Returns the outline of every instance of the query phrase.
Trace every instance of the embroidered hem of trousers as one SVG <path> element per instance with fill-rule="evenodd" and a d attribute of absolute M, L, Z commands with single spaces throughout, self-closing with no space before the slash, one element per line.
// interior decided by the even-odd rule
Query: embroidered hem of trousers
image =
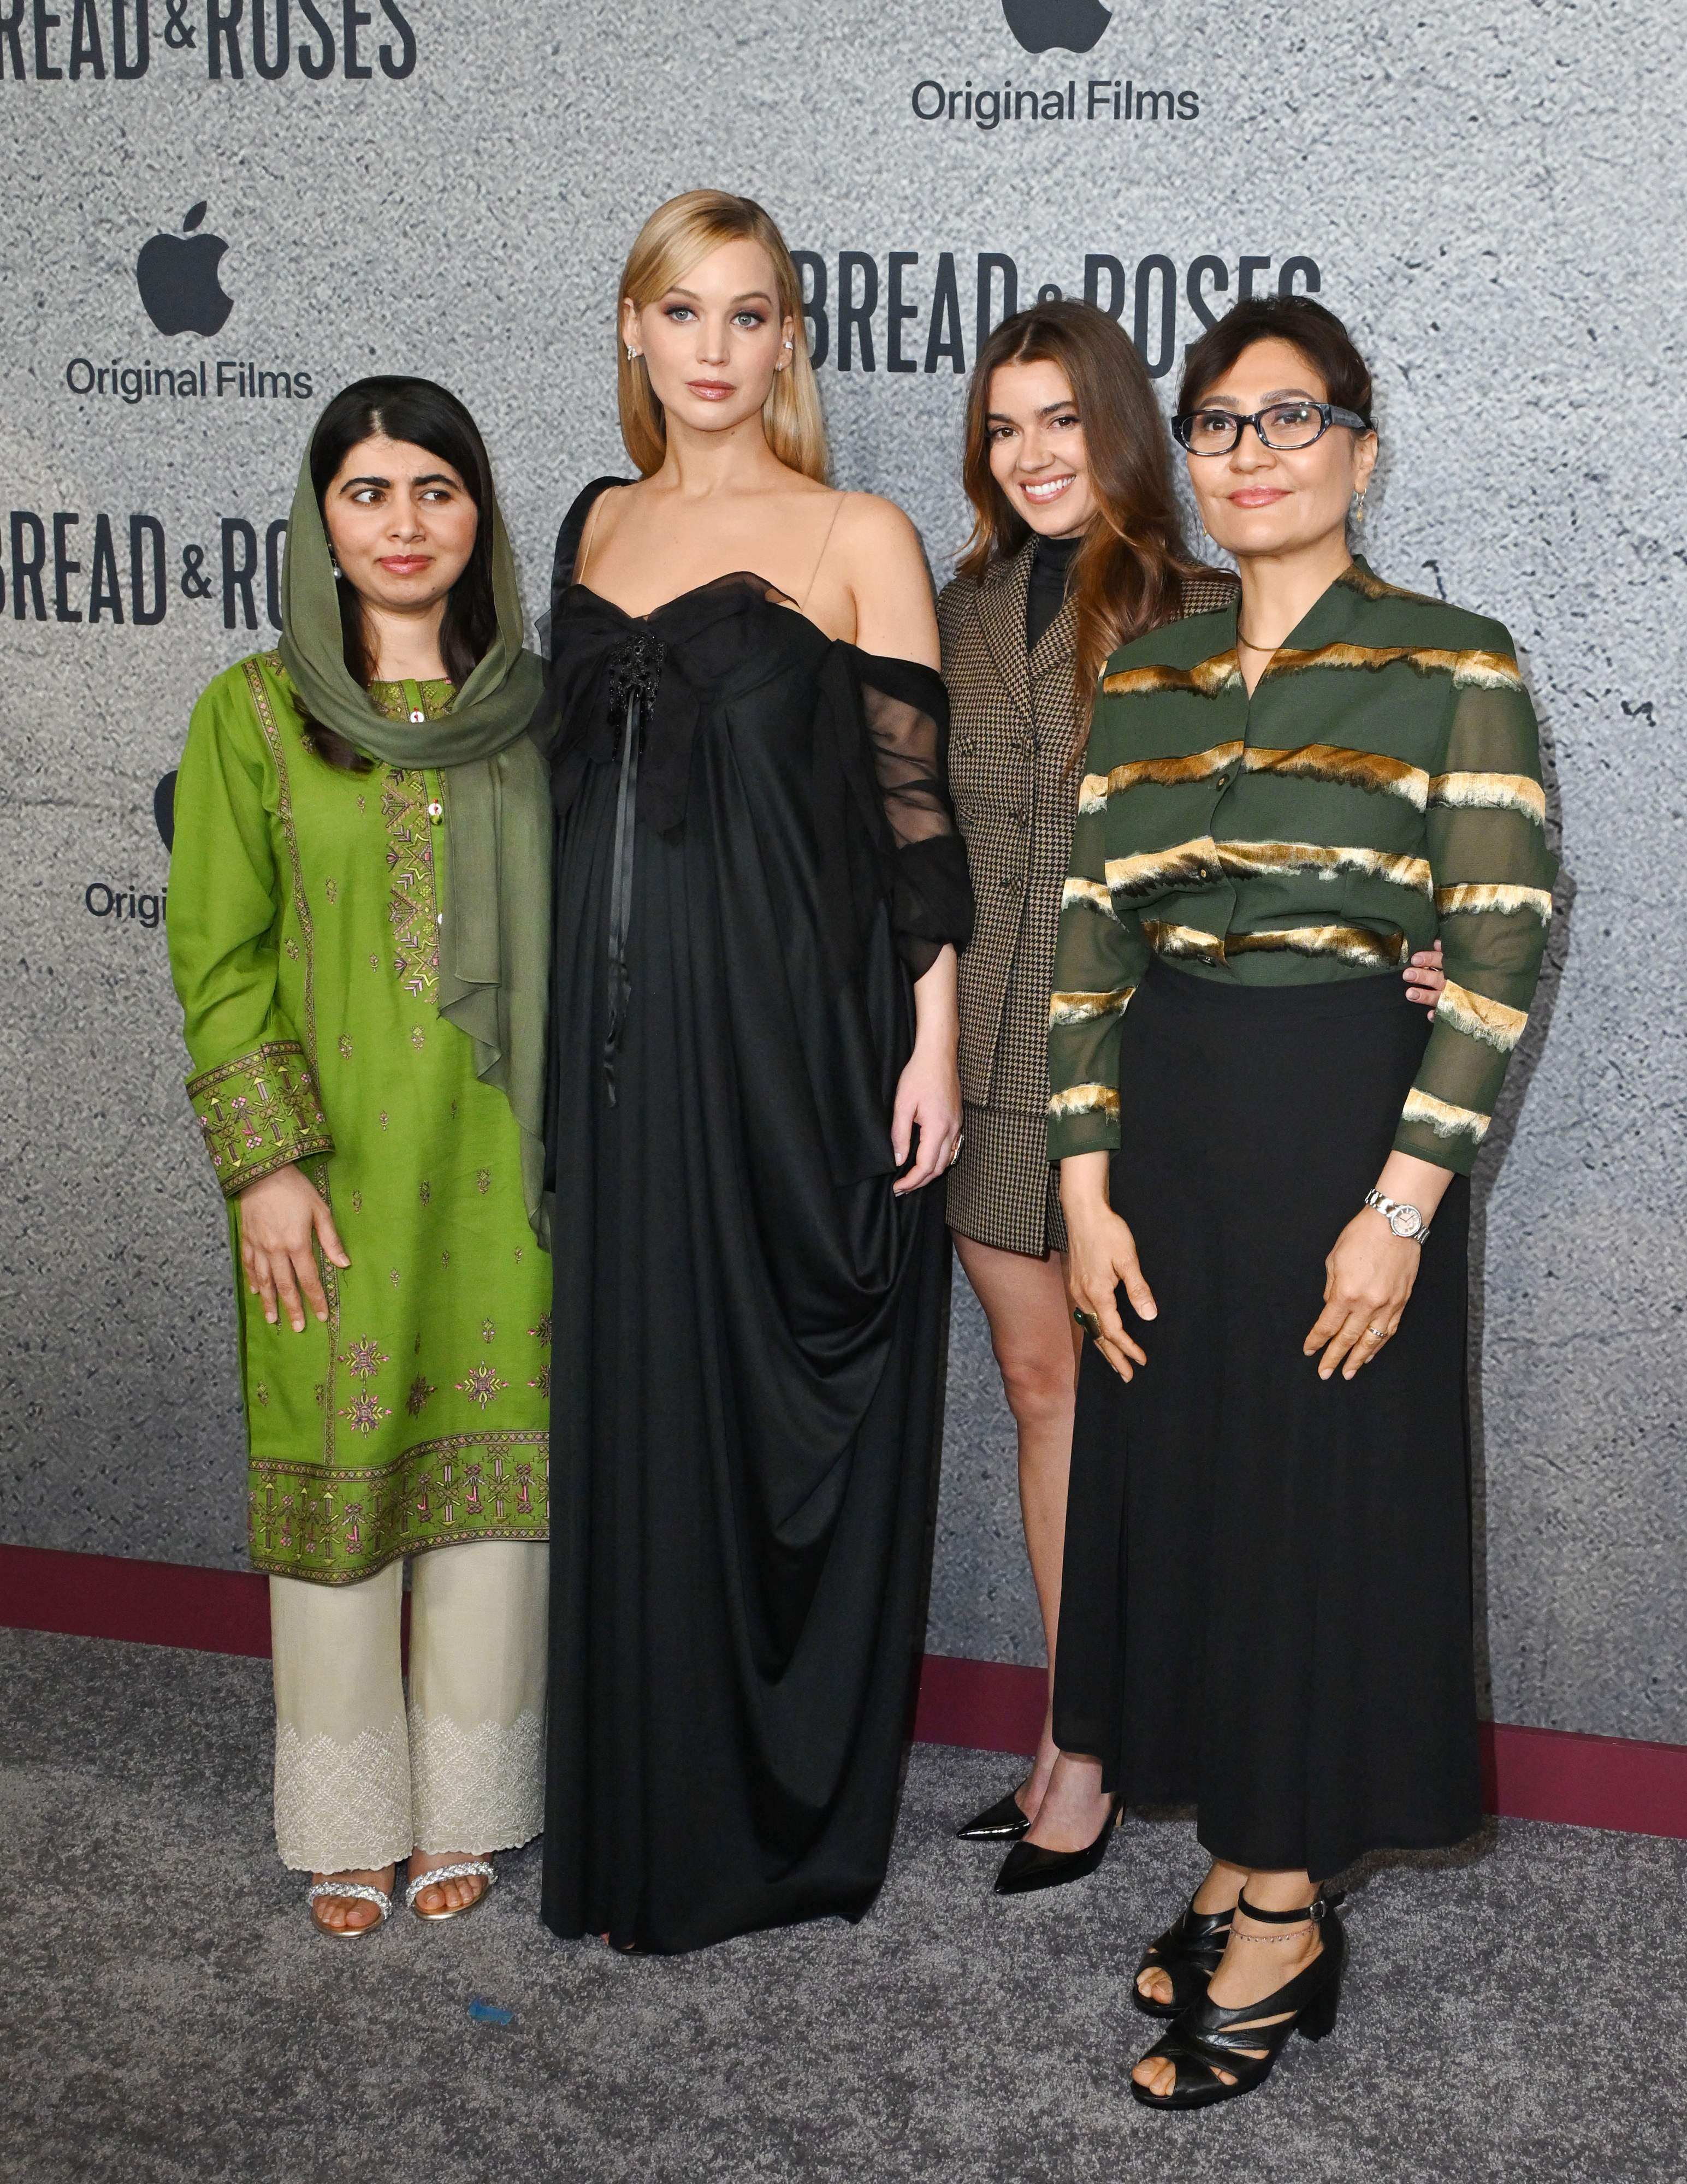
<path fill-rule="evenodd" d="M 1120 1291 L 1120 1312 L 1148 1360 L 1127 1384 L 1086 1344 L 1075 1426 L 1053 1723 L 1061 1748 L 1101 1758 L 1103 1783 L 1134 1804 L 1196 1804 L 1199 1841 L 1211 1854 L 1248 1868 L 1335 1873 L 1369 1850 L 1449 1845 L 1480 1825 L 1481 1802 L 1472 1656 L 1465 1356 L 1468 1184 L 1455 1177 L 1441 1203 L 1396 1335 L 1352 1381 L 1322 1381 L 1301 1346 L 1322 1307 L 1326 1256 L 1382 1168 L 1428 1033 L 1394 977 L 1273 988 L 1229 985 L 1154 964 L 1125 1012 L 1120 1048 L 1120 1150 L 1112 1161 L 1112 1204 L 1131 1224 L 1159 1316 L 1140 1321 Z"/>
<path fill-rule="evenodd" d="M 401 1671 L 402 1561 L 351 1585 L 330 1586 L 272 1575 L 270 1585 L 276 1709 L 275 1821 L 279 1855 L 290 1869 L 325 1872 L 377 1868 L 407 1858 L 411 1850 L 481 1852 L 519 1847 L 541 1830 L 547 1636 L 547 1548 L 542 1544 L 488 1541 L 461 1544 L 416 1557 L 412 1571 L 408 1703 Z"/>

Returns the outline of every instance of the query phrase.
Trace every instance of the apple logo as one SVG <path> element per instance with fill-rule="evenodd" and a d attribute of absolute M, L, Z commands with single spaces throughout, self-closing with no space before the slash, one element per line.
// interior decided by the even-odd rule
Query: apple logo
<path fill-rule="evenodd" d="M 1002 0 L 1008 26 L 1023 49 L 1038 54 L 1057 46 L 1075 53 L 1087 53 L 1096 46 L 1111 20 L 1111 10 L 1097 0 Z"/>
<path fill-rule="evenodd" d="M 221 237 L 198 231 L 208 208 L 203 200 L 187 214 L 180 237 L 160 232 L 148 240 L 139 253 L 136 270 L 141 299 L 156 329 L 168 337 L 187 332 L 201 335 L 215 335 L 226 323 L 234 301 L 221 288 L 219 264 L 228 245 Z"/>

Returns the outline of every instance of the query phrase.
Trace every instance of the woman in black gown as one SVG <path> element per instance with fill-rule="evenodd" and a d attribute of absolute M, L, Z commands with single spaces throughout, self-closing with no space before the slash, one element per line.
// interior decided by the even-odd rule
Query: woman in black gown
<path fill-rule="evenodd" d="M 543 1915 L 557 1933 L 668 1952 L 820 1914 L 863 1914 L 885 1871 L 915 1656 L 941 1401 L 949 1263 L 941 1195 L 923 1188 L 952 1159 L 959 1130 L 953 961 L 970 928 L 970 891 L 944 783 L 945 712 L 930 589 L 913 528 L 885 502 L 830 493 L 794 267 L 770 220 L 746 200 L 695 192 L 652 216 L 623 279 L 622 428 L 643 479 L 583 493 L 559 539 L 550 704 L 559 825 L 550 1114 L 554 1260 L 552 1695 Z"/>

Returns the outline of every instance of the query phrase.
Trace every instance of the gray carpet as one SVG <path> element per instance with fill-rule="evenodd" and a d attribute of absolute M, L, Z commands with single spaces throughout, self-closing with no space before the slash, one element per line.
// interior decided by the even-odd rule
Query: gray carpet
<path fill-rule="evenodd" d="M 0 1631 L 1 2175 L 20 2184 L 372 2179 L 431 2184 L 549 2180 L 931 2180 L 939 2184 L 1176 2178 L 1179 2184 L 1455 2184 L 1687 2179 L 1680 2065 L 1687 1976 L 1682 1928 L 1687 1843 L 1509 1823 L 1455 1858 L 1376 1865 L 1349 1903 L 1355 1966 L 1337 2034 L 1318 2048 L 1298 2041 L 1263 2093 L 1207 2115 L 1164 2118 L 1137 2110 L 1124 2084 L 1149 2033 L 1126 1999 L 1134 1952 L 1193 1883 L 1201 1863 L 1187 1821 L 1131 1822 L 1091 1882 L 1017 1903 L 992 1897 L 992 1852 L 949 1840 L 954 1820 L 1007 1786 L 1000 1757 L 924 1747 L 913 1754 L 891 1879 L 871 1917 L 751 1938 L 681 1960 L 622 1959 L 592 1944 L 557 1944 L 537 1922 L 538 1855 L 508 1857 L 493 1902 L 471 1921 L 431 1930 L 399 1917 L 369 1943 L 331 1944 L 310 1932 L 299 1881 L 279 1869 L 269 1833 L 267 1666 L 206 1655 Z M 514 2014 L 506 2025 L 473 2014 L 477 2001 Z"/>

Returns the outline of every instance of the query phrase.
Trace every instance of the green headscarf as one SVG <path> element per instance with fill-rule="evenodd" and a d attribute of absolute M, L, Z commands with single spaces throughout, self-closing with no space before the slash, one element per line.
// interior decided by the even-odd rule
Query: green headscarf
<path fill-rule="evenodd" d="M 514 559 L 497 501 L 481 517 L 492 524 L 492 571 L 498 636 L 442 716 L 425 722 L 394 721 L 379 713 L 344 665 L 341 616 L 333 565 L 306 448 L 291 513 L 282 573 L 282 661 L 307 715 L 368 755 L 399 769 L 445 769 L 446 879 L 439 938 L 439 1011 L 474 1042 L 477 1074 L 506 1093 L 520 1129 L 524 1193 L 530 1222 L 545 1241 L 541 1205 L 552 816 L 546 766 L 527 731 L 544 685 L 541 663 L 522 646 L 523 625 Z"/>

